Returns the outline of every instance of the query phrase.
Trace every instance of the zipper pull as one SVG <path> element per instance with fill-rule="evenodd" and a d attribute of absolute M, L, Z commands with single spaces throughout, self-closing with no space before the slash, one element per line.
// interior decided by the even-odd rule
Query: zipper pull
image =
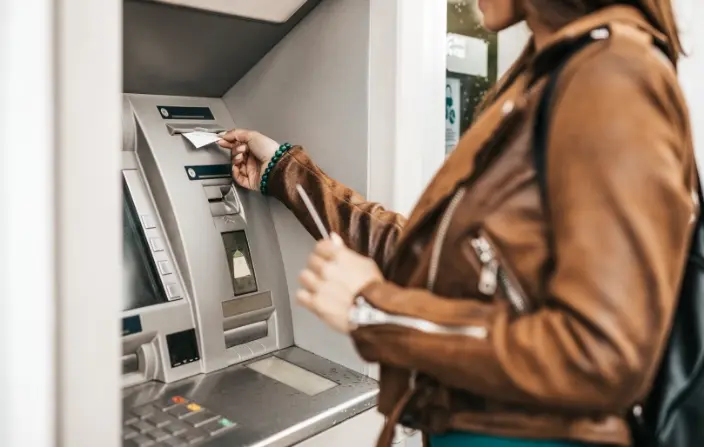
<path fill-rule="evenodd" d="M 481 293 L 490 296 L 494 295 L 497 289 L 498 280 L 498 263 L 496 260 L 492 260 L 482 266 L 480 274 L 478 288 Z"/>
<path fill-rule="evenodd" d="M 493 296 L 497 290 L 498 282 L 499 264 L 495 257 L 490 245 L 484 238 L 476 238 L 471 241 L 471 244 L 475 251 L 482 265 L 479 277 L 478 289 L 483 294 L 489 296 Z"/>

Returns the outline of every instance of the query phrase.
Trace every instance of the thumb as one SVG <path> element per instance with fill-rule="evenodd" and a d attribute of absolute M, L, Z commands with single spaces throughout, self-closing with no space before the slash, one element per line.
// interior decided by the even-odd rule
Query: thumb
<path fill-rule="evenodd" d="M 219 135 L 222 139 L 228 142 L 233 143 L 238 142 L 243 143 L 247 143 L 253 138 L 254 132 L 249 130 L 243 129 L 233 129 Z"/>

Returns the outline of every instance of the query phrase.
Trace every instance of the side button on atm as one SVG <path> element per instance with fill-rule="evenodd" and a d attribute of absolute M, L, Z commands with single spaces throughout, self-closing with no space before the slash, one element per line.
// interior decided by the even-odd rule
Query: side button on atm
<path fill-rule="evenodd" d="M 154 219 L 151 215 L 141 215 L 140 218 L 142 222 L 144 229 L 151 229 L 156 228 L 156 223 Z"/>
<path fill-rule="evenodd" d="M 168 275 L 174 272 L 173 271 L 171 267 L 171 266 L 169 261 L 159 261 L 158 264 L 158 268 L 161 274 L 164 275 Z"/>
<path fill-rule="evenodd" d="M 164 246 L 162 240 L 159 238 L 150 238 L 149 243 L 151 248 L 153 252 L 159 252 L 164 251 Z"/>
<path fill-rule="evenodd" d="M 177 284 L 168 284 L 167 283 L 166 288 L 167 295 L 170 300 L 173 300 L 182 298 L 182 292 L 180 286 Z"/>

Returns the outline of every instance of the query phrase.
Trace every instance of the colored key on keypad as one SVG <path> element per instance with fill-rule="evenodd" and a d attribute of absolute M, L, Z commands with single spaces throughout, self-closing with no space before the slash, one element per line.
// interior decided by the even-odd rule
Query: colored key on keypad
<path fill-rule="evenodd" d="M 225 418 L 223 418 L 219 420 L 220 425 L 221 425 L 224 427 L 230 427 L 235 425 L 233 422 Z"/>
<path fill-rule="evenodd" d="M 187 407 L 190 411 L 195 412 L 201 411 L 202 407 L 199 405 L 195 403 L 191 403 L 187 405 Z"/>
<path fill-rule="evenodd" d="M 175 404 L 182 404 L 187 402 L 188 401 L 184 398 L 180 396 L 175 396 L 171 398 L 171 402 L 172 402 Z"/>

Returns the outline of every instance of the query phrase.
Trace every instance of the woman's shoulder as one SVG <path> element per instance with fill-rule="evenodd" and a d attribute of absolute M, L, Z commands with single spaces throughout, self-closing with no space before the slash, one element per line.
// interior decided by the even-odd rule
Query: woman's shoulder
<path fill-rule="evenodd" d="M 599 98 L 606 100 L 618 101 L 619 95 L 614 96 L 613 86 L 623 81 L 632 82 L 637 91 L 647 95 L 656 95 L 657 97 L 684 104 L 684 98 L 681 92 L 675 66 L 664 51 L 656 44 L 652 35 L 645 31 L 628 24 L 612 24 L 606 35 L 601 34 L 600 38 L 575 57 L 565 67 L 563 79 L 560 83 L 563 90 L 569 87 L 581 90 L 583 94 L 591 98 Z M 628 89 L 631 93 L 635 89 Z"/>

